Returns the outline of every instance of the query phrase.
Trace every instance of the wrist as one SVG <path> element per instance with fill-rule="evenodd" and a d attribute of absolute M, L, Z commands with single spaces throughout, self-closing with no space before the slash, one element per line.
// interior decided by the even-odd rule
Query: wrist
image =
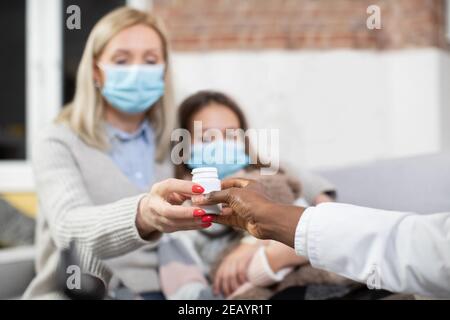
<path fill-rule="evenodd" d="M 279 261 L 279 259 L 276 259 L 276 255 L 274 251 L 273 252 L 273 247 L 269 246 L 264 248 L 265 255 L 269 265 L 272 271 L 276 273 L 280 268 Z"/>
<path fill-rule="evenodd" d="M 150 224 L 146 221 L 145 216 L 145 212 L 147 207 L 148 197 L 144 196 L 139 202 L 136 215 L 136 222 L 135 220 L 136 227 L 141 238 L 145 240 L 149 239 L 156 230 L 154 227 L 150 226 Z"/>
<path fill-rule="evenodd" d="M 262 224 L 262 229 L 267 237 L 268 239 L 272 239 L 285 244 L 293 248 L 294 247 L 295 233 L 299 220 L 305 209 L 301 207 L 287 205 L 275 204 L 271 204 L 266 215 L 265 214 L 266 219 Z"/>

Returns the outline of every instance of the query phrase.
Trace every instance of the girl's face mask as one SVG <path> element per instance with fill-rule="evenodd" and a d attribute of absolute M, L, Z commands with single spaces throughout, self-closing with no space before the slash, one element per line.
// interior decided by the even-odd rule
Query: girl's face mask
<path fill-rule="evenodd" d="M 125 113 L 134 114 L 145 112 L 151 108 L 164 94 L 165 88 L 164 76 L 165 64 L 157 65 L 101 65 L 100 67 L 104 71 L 106 79 L 101 92 L 104 98 L 116 109 Z"/>
<path fill-rule="evenodd" d="M 248 156 L 245 151 L 245 146 L 242 142 L 238 142 L 234 140 L 217 140 L 207 143 L 196 143 L 191 146 L 191 157 L 187 163 L 187 166 L 191 169 L 206 167 L 215 167 L 218 169 L 219 179 L 225 178 L 248 166 L 250 162 Z"/>

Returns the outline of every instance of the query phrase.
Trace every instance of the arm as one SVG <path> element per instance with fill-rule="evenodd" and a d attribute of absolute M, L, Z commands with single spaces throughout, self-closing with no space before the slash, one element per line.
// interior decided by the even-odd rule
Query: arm
<path fill-rule="evenodd" d="M 48 138 L 40 141 L 34 153 L 33 163 L 35 177 L 41 210 L 47 220 L 55 244 L 60 248 L 68 247 L 70 241 L 75 240 L 78 246 L 90 251 L 95 256 L 102 259 L 121 255 L 148 243 L 140 237 L 135 223 L 139 202 L 143 195 L 127 198 L 111 204 L 96 206 L 91 201 L 76 163 L 68 147 L 63 143 L 55 139 Z"/>
<path fill-rule="evenodd" d="M 450 213 L 427 215 L 420 215 L 371 209 L 348 205 L 330 203 L 306 209 L 300 207 L 279 205 L 270 201 L 255 182 L 236 179 L 223 181 L 223 190 L 196 199 L 195 203 L 210 204 L 220 202 L 227 203 L 228 207 L 224 208 L 222 215 L 216 217 L 214 221 L 246 229 L 255 236 L 263 239 L 271 238 L 294 247 L 294 237 L 297 254 L 308 257 L 313 266 L 330 271 L 361 282 L 372 281 L 376 278 L 374 284 L 391 291 L 420 294 L 435 297 L 448 297 L 450 293 Z"/>
<path fill-rule="evenodd" d="M 33 160 L 36 181 L 42 214 L 45 214 L 54 242 L 60 249 L 68 246 L 70 241 L 75 240 L 78 246 L 97 258 L 103 259 L 117 256 L 127 253 L 159 237 L 160 232 L 171 232 L 188 229 L 199 229 L 204 226 L 200 218 L 194 218 L 195 214 L 204 215 L 203 210 L 171 204 L 179 204 L 192 194 L 204 192 L 191 182 L 171 179 L 154 185 L 150 193 L 123 199 L 113 203 L 102 205 L 94 205 L 91 200 L 85 187 L 81 174 L 69 148 L 62 142 L 53 138 L 47 138 L 39 143 Z"/>
<path fill-rule="evenodd" d="M 308 261 L 305 257 L 296 255 L 294 249 L 279 242 L 271 241 L 265 249 L 266 256 L 270 267 L 271 267 L 272 271 L 276 273 L 284 268 L 293 267 L 297 267 L 308 263 Z"/>
<path fill-rule="evenodd" d="M 348 278 L 361 282 L 369 282 L 373 285 L 395 292 L 415 293 L 427 296 L 446 297 L 450 296 L 450 214 L 446 213 L 427 215 L 385 211 L 340 204 L 324 204 L 314 208 L 307 209 L 300 220 L 297 230 L 295 247 L 298 254 L 306 255 L 314 267 L 334 272 Z"/>

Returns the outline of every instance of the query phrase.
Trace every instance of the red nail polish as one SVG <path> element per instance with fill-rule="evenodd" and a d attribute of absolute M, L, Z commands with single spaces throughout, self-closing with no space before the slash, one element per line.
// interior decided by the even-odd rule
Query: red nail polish
<path fill-rule="evenodd" d="M 201 226 L 204 228 L 208 228 L 213 224 L 211 223 L 203 223 Z"/>
<path fill-rule="evenodd" d="M 204 216 L 202 218 L 202 222 L 205 223 L 211 223 L 213 221 L 213 217 L 209 215 Z"/>
<path fill-rule="evenodd" d="M 196 209 L 195 211 L 194 209 L 193 216 L 196 217 L 201 217 L 205 215 L 207 213 L 204 210 L 200 209 Z"/>
<path fill-rule="evenodd" d="M 192 191 L 193 193 L 202 194 L 205 190 L 202 186 L 198 185 L 194 185 L 192 188 Z"/>

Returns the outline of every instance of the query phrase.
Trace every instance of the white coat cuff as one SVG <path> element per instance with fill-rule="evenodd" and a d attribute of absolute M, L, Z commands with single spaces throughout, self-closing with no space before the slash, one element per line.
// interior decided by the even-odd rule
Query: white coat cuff
<path fill-rule="evenodd" d="M 302 256 L 308 258 L 307 246 L 308 228 L 309 222 L 313 213 L 315 209 L 314 207 L 310 207 L 305 210 L 300 218 L 296 229 L 295 238 L 295 250 L 297 255 Z"/>

